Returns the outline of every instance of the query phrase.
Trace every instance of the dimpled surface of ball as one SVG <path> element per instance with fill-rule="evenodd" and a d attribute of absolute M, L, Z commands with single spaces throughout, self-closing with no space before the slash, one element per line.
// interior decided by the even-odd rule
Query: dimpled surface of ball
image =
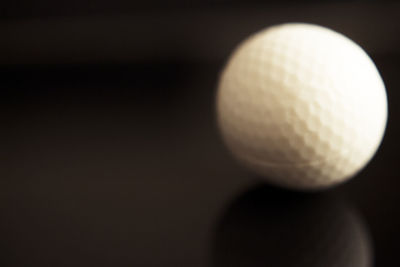
<path fill-rule="evenodd" d="M 384 84 L 374 64 L 367 54 L 355 43 L 341 34 L 329 29 L 316 25 L 296 23 L 290 23 L 270 27 L 254 34 L 240 44 L 232 54 L 221 74 L 217 94 L 217 119 L 222 136 L 228 148 L 239 161 L 274 184 L 295 189 L 322 189 L 342 182 L 353 176 L 365 166 L 375 153 L 383 137 L 387 119 L 387 100 Z"/>

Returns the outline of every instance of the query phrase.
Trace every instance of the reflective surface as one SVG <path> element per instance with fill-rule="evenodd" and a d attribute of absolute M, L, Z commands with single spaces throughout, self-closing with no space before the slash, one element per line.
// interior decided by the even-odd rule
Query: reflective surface
<path fill-rule="evenodd" d="M 283 191 L 263 185 L 252 188 L 234 200 L 223 215 L 217 228 L 214 249 L 214 266 L 309 266 L 348 266 L 356 267 L 373 266 L 373 254 L 372 245 L 368 230 L 363 220 L 356 211 L 352 209 L 348 203 L 330 193 L 320 194 L 303 194 Z"/>
<path fill-rule="evenodd" d="M 395 99 L 399 98 L 398 59 L 389 56 L 375 59 L 388 88 L 390 113 L 387 131 L 382 146 L 373 161 L 357 177 L 346 184 L 318 195 L 303 195 L 274 189 L 260 184 L 260 179 L 238 165 L 224 148 L 215 125 L 214 112 L 214 91 L 220 64 L 211 65 L 186 62 L 151 62 L 131 65 L 2 67 L 1 72 L 1 134 L 2 148 L 0 152 L 0 232 L 1 266 L 219 266 L 293 266 L 294 261 L 303 266 L 370 266 L 398 266 L 398 243 L 400 223 L 397 164 L 399 127 L 396 122 L 400 111 Z"/>

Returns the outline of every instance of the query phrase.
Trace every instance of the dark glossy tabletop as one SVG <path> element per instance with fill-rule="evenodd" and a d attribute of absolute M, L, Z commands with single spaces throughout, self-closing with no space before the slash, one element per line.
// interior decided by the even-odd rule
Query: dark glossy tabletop
<path fill-rule="evenodd" d="M 263 266 L 330 267 L 399 266 L 400 212 L 399 176 L 397 172 L 400 130 L 397 122 L 400 115 L 399 98 L 400 78 L 399 53 L 384 52 L 372 56 L 386 84 L 389 101 L 389 120 L 384 140 L 375 157 L 363 171 L 346 184 L 318 193 L 299 193 L 271 187 L 260 178 L 237 164 L 224 147 L 215 124 L 214 95 L 219 72 L 222 66 L 225 54 L 214 61 L 199 61 L 194 58 L 156 57 L 147 60 L 86 63 L 3 64 L 0 69 L 1 136 L 0 167 L 0 265 L 6 267 L 49 266 L 175 266 L 215 267 L 220 266 Z"/>
<path fill-rule="evenodd" d="M 315 194 L 302 194 L 271 188 L 258 177 L 237 165 L 222 145 L 214 122 L 213 97 L 219 66 L 158 62 L 136 66 L 80 66 L 15 69 L 4 71 L 3 83 L 13 89 L 2 91 L 3 139 L 0 197 L 2 266 L 367 266 L 374 261 L 379 267 L 397 261 L 399 213 L 398 177 L 396 172 L 398 147 L 396 117 L 398 107 L 393 104 L 384 142 L 373 161 L 353 180 L 332 190 Z M 390 59 L 378 63 L 387 82 L 389 96 L 392 101 L 398 97 L 395 89 L 399 82 Z"/>

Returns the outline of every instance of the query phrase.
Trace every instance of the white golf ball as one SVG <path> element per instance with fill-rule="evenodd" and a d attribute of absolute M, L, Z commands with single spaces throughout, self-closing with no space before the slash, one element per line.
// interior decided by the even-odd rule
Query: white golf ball
<path fill-rule="evenodd" d="M 365 166 L 375 153 L 382 139 L 385 130 L 387 118 L 387 99 L 384 84 L 374 64 L 367 54 L 356 44 L 346 37 L 332 30 L 317 25 L 292 23 L 269 27 L 251 36 L 238 46 L 228 61 L 221 75 L 217 95 L 217 117 L 220 130 L 227 146 L 238 160 L 274 184 L 296 189 L 322 189 L 342 182 L 353 176 Z"/>

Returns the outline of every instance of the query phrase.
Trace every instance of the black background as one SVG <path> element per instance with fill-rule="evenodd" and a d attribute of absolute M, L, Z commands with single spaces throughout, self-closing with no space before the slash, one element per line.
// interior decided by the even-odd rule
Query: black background
<path fill-rule="evenodd" d="M 1 105 L 0 196 L 0 266 L 255 266 L 369 266 L 398 266 L 399 212 L 398 142 L 399 130 L 397 122 L 400 112 L 398 104 L 400 42 L 399 3 L 383 1 L 184 1 L 73 1 L 19 1 L 2 4 L 0 26 L 0 101 Z M 384 140 L 375 157 L 363 171 L 348 183 L 325 192 L 309 194 L 291 192 L 268 186 L 258 177 L 237 164 L 222 145 L 215 122 L 214 97 L 219 72 L 229 54 L 238 42 L 251 33 L 270 25 L 292 21 L 316 23 L 344 33 L 363 47 L 375 62 L 386 85 L 389 103 L 389 120 Z"/>

